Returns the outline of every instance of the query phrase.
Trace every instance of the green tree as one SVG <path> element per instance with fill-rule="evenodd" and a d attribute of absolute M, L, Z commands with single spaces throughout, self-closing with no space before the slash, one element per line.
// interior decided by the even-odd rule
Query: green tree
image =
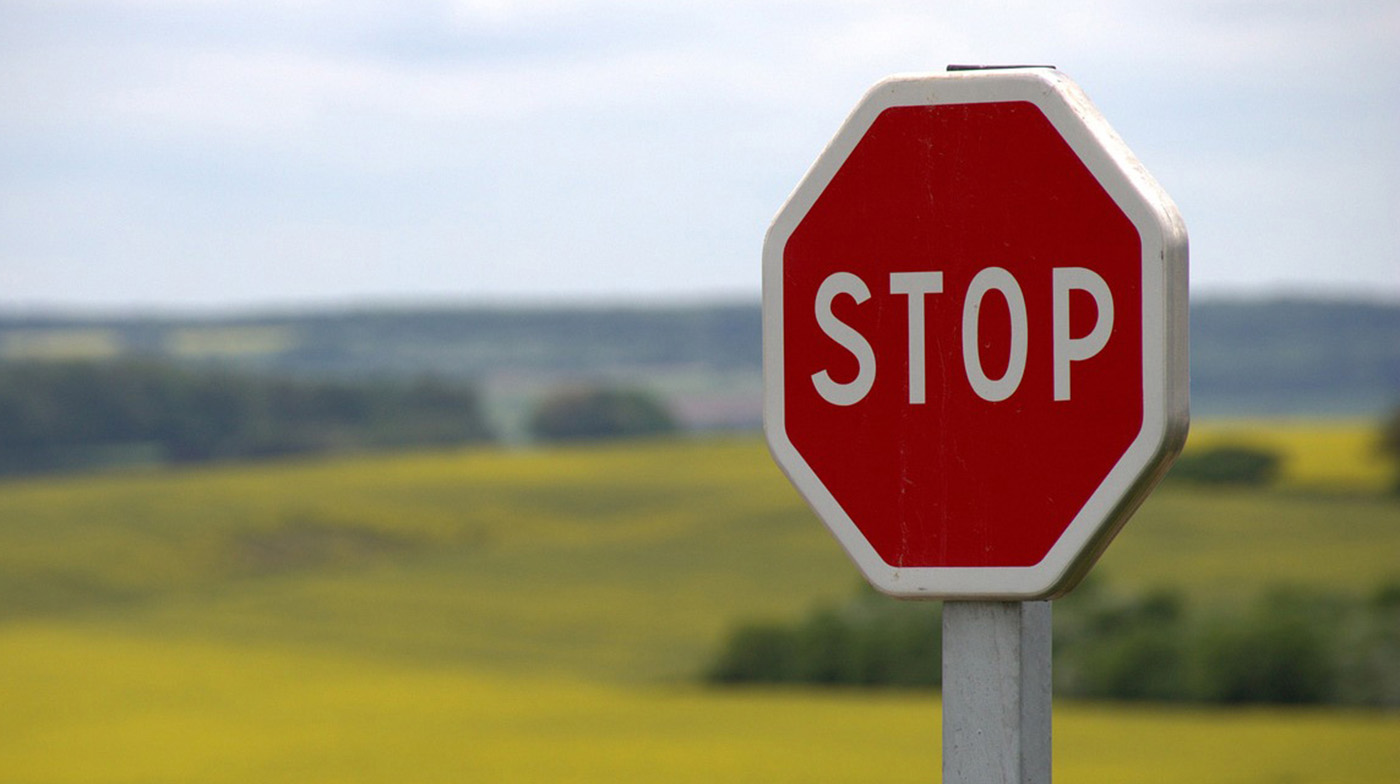
<path fill-rule="evenodd" d="M 752 623 L 739 627 L 730 634 L 717 659 L 706 674 L 707 680 L 716 683 L 730 684 L 745 683 L 779 683 L 794 680 L 794 665 L 796 642 L 794 633 L 789 628 L 776 624 Z"/>
<path fill-rule="evenodd" d="M 1277 453 L 1262 448 L 1240 445 L 1224 445 L 1182 455 L 1171 468 L 1169 475 L 1171 479 L 1203 484 L 1224 485 L 1260 486 L 1271 484 L 1278 476 L 1281 466 L 1281 458 Z"/>
<path fill-rule="evenodd" d="M 1393 493 L 1400 495 L 1400 405 L 1397 405 L 1383 422 L 1380 430 L 1379 447 L 1382 454 L 1387 455 L 1393 462 L 1395 471 L 1391 488 Z"/>
<path fill-rule="evenodd" d="M 136 460 L 181 462 L 421 445 L 472 443 L 492 440 L 476 390 L 469 385 L 426 378 L 411 383 L 396 381 L 340 381 L 269 377 L 206 369 L 200 370 L 148 361 L 125 361 L 108 363 L 0 363 L 0 474 L 89 468 Z"/>
<path fill-rule="evenodd" d="M 723 684 L 792 682 L 822 685 L 855 685 L 873 687 L 936 687 L 941 682 L 941 604 L 895 601 L 864 586 L 853 599 L 838 606 L 818 606 L 804 618 L 791 624 L 770 623 L 742 625 L 728 636 L 706 676 L 709 681 Z"/>
<path fill-rule="evenodd" d="M 535 439 L 547 442 L 592 440 L 657 435 L 677 431 L 678 424 L 674 416 L 659 399 L 641 390 L 591 387 L 562 389 L 543 400 L 535 410 L 529 422 L 529 431 Z"/>
<path fill-rule="evenodd" d="M 1185 667 L 1188 632 L 1183 601 L 1176 593 L 1159 589 L 1138 597 L 1119 597 L 1106 592 L 1096 580 L 1090 580 L 1056 607 L 1055 672 L 1057 687 L 1067 695 L 1097 698 L 1132 700 L 1181 700 L 1189 698 Z"/>
<path fill-rule="evenodd" d="M 1284 589 L 1268 593 L 1243 617 L 1219 619 L 1202 633 L 1195 650 L 1196 695 L 1201 701 L 1217 703 L 1275 703 L 1294 704 L 1334 702 L 1338 696 L 1339 670 L 1333 643 L 1338 637 L 1339 623 L 1345 609 L 1332 599 Z"/>

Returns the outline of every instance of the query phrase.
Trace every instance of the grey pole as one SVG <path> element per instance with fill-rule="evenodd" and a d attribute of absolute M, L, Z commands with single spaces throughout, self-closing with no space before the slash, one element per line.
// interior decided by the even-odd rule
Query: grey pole
<path fill-rule="evenodd" d="M 944 784 L 1050 784 L 1051 774 L 1051 602 L 948 601 L 943 606 L 943 780 Z"/>

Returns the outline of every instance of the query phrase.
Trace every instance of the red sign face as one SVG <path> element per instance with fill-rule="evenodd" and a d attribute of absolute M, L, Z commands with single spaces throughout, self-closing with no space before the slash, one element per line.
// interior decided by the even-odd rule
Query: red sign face
<path fill-rule="evenodd" d="M 768 395 L 765 419 L 775 456 L 878 587 L 906 595 L 1031 596 L 1067 590 L 1154 482 L 1185 436 L 1185 383 L 1161 384 L 1184 366 L 1184 337 L 1160 325 L 1164 258 L 1176 253 L 1184 291 L 1185 241 L 1146 222 L 1135 192 L 1104 172 L 1101 140 L 1075 123 L 1065 133 L 1062 102 L 1045 106 L 1044 91 L 992 90 L 1000 98 L 910 103 L 890 99 L 876 87 L 776 220 L 765 251 L 765 343 Z M 994 73 L 931 78 L 976 86 L 1000 81 Z M 1068 82 L 1062 77 L 1020 73 L 1021 83 Z M 1182 344 L 1181 357 L 1169 360 L 1171 341 Z M 1177 423 L 1164 407 L 1180 408 Z"/>

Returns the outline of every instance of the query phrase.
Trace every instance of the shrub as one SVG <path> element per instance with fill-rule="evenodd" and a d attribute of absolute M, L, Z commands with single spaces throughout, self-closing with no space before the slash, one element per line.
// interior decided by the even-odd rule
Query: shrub
<path fill-rule="evenodd" d="M 860 669 L 855 659 L 856 641 L 859 631 L 831 610 L 818 610 L 796 628 L 794 639 L 792 670 L 795 679 L 804 683 L 823 684 L 850 684 L 859 681 L 856 676 Z"/>
<path fill-rule="evenodd" d="M 1265 597 L 1248 613 L 1240 618 L 1218 619 L 1203 631 L 1196 650 L 1196 696 L 1203 701 L 1221 703 L 1271 703 L 1294 704 L 1335 702 L 1338 682 L 1337 654 L 1331 644 L 1338 636 L 1341 609 L 1327 600 L 1290 591 L 1277 591 Z"/>
<path fill-rule="evenodd" d="M 789 682 L 828 685 L 936 687 L 941 681 L 941 608 L 938 604 L 895 602 L 864 588 L 854 600 L 838 608 L 820 607 L 795 624 L 766 623 L 741 625 L 724 642 L 713 666 L 705 673 L 708 681 L 725 684 Z"/>
<path fill-rule="evenodd" d="M 1281 465 L 1281 457 L 1276 453 L 1262 448 L 1238 445 L 1227 445 L 1183 454 L 1173 465 L 1168 476 L 1172 479 L 1202 484 L 1221 485 L 1262 486 L 1270 484 L 1277 479 Z"/>
<path fill-rule="evenodd" d="M 557 392 L 547 398 L 536 408 L 529 422 L 529 432 L 535 439 L 548 442 L 593 440 L 666 434 L 678 429 L 676 419 L 658 399 L 640 390 L 601 388 L 569 388 Z"/>
<path fill-rule="evenodd" d="M 1368 602 L 1291 590 L 1275 590 L 1248 608 L 1203 618 L 1191 614 L 1178 594 L 1160 590 L 1134 597 L 1113 596 L 1092 578 L 1066 599 L 1055 602 L 1054 685 L 1059 696 L 1112 700 L 1400 706 L 1400 583 L 1387 585 Z M 768 623 L 741 626 L 727 638 L 706 678 L 715 683 L 796 683 L 882 687 L 936 687 L 941 681 L 941 604 L 892 601 L 867 589 L 844 606 L 819 608 L 794 624 Z"/>
<path fill-rule="evenodd" d="M 419 445 L 477 443 L 493 440 L 474 386 L 427 378 L 415 382 L 314 380 L 192 368 L 146 361 L 125 361 L 108 363 L 0 363 L 0 473 L 29 473 L 156 461 L 188 462 Z"/>
<path fill-rule="evenodd" d="M 1400 707 L 1400 580 L 1394 580 L 1381 586 L 1364 606 L 1364 611 L 1356 622 L 1349 625 L 1340 646 L 1340 701 L 1344 703 L 1391 708 Z"/>
<path fill-rule="evenodd" d="M 1400 496 L 1400 406 L 1396 406 L 1384 421 L 1381 426 L 1378 445 L 1381 453 L 1390 457 L 1395 464 L 1395 474 L 1392 483 L 1392 492 Z"/>
<path fill-rule="evenodd" d="M 717 660 L 707 673 L 707 680 L 718 683 L 780 683 L 794 680 L 792 669 L 796 642 L 791 631 L 777 624 L 755 624 L 741 626 L 731 634 Z"/>
<path fill-rule="evenodd" d="M 1055 676 L 1061 694 L 1103 699 L 1140 700 L 1182 700 L 1189 696 L 1186 668 L 1186 625 L 1181 598 L 1174 593 L 1158 590 L 1139 598 L 1123 599 L 1106 596 L 1093 582 L 1085 585 L 1089 590 L 1073 594 L 1057 606 L 1055 649 Z"/>

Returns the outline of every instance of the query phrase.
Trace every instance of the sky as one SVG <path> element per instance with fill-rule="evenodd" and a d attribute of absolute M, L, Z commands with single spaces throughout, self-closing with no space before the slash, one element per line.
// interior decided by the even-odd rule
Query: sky
<path fill-rule="evenodd" d="M 865 90 L 890 74 L 941 70 L 948 63 L 1049 63 L 1075 79 L 1179 206 L 1190 232 L 1192 295 L 1400 297 L 1400 1 L 1375 1 L 861 2 L 854 0 L 462 0 L 458 2 L 333 0 L 6 0 L 0 19 L 0 312 L 216 311 L 379 304 L 758 301 L 762 237 L 773 216 Z"/>

